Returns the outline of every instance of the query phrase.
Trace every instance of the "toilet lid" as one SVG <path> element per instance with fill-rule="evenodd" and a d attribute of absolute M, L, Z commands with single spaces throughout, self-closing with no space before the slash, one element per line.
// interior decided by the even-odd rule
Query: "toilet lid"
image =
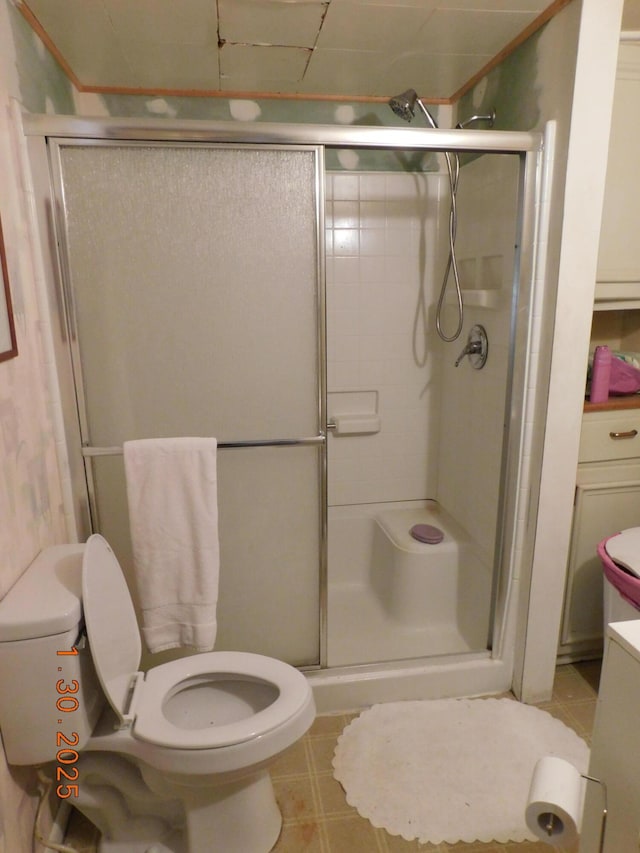
<path fill-rule="evenodd" d="M 83 557 L 82 576 L 83 602 L 85 621 L 93 661 L 100 683 L 108 701 L 121 720 L 126 712 L 131 690 L 132 677 L 139 669 L 141 654 L 141 643 L 135 611 L 121 567 L 110 546 L 102 536 L 94 533 L 87 541 Z"/>
<path fill-rule="evenodd" d="M 619 534 L 612 537 L 606 542 L 605 549 L 610 558 L 616 563 L 625 568 L 637 577 L 640 577 L 640 527 L 634 527 L 623 530 Z"/>

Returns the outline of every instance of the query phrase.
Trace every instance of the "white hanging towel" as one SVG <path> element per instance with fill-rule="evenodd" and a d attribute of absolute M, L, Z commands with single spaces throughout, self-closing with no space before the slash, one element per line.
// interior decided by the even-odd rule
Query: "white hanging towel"
<path fill-rule="evenodd" d="M 192 647 L 199 651 L 210 650 L 215 643 L 219 569 L 219 543 L 218 534 L 216 440 L 212 438 L 180 437 L 176 438 L 135 440 L 124 442 L 124 460 L 136 583 L 142 611 L 142 631 L 149 650 L 155 652 L 182 646 Z"/>

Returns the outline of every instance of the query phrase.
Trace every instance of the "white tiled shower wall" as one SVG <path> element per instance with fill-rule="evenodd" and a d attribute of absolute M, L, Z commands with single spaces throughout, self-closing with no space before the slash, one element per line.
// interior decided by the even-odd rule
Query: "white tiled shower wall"
<path fill-rule="evenodd" d="M 329 504 L 334 505 L 435 498 L 468 530 L 491 562 L 497 516 L 507 375 L 517 209 L 518 158 L 506 155 L 487 155 L 466 164 L 461 171 L 458 198 L 457 254 L 466 302 L 464 327 L 457 341 L 443 344 L 435 332 L 435 311 L 448 251 L 449 179 L 443 173 L 329 174 L 326 185 L 328 404 L 330 418 L 350 405 L 377 406 L 381 427 L 378 434 L 359 436 L 329 434 Z M 483 370 L 473 370 L 466 359 L 456 369 L 454 365 L 475 322 L 485 326 L 489 339 L 489 357 Z M 450 334 L 456 326 L 452 276 L 448 286 L 443 328 Z"/>
<path fill-rule="evenodd" d="M 350 409 L 375 411 L 381 418 L 380 432 L 367 435 L 329 435 L 329 505 L 434 498 L 437 487 L 437 448 L 438 350 L 431 330 L 425 338 L 420 304 L 433 304 L 434 258 L 438 234 L 438 200 L 445 187 L 443 176 L 427 173 L 336 173 L 326 175 L 327 360 L 329 417 L 353 413 Z M 411 339 L 417 311 L 416 354 Z"/>

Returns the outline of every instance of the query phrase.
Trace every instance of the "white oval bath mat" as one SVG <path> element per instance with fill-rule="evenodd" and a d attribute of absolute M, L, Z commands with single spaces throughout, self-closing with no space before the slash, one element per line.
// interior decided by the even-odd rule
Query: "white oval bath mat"
<path fill-rule="evenodd" d="M 565 724 L 540 709 L 508 699 L 449 699 L 390 703 L 373 706 L 351 722 L 340 735 L 333 760 L 334 774 L 345 790 L 347 801 L 375 826 L 411 841 L 440 843 L 536 840 L 526 825 L 524 815 L 533 770 L 539 758 L 549 754 L 569 760 L 582 774 L 588 772 L 589 746 Z"/>

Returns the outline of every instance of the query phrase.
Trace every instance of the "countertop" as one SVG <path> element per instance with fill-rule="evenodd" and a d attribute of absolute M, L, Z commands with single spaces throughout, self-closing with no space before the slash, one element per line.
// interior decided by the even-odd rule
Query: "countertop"
<path fill-rule="evenodd" d="M 615 396 L 611 397 L 606 401 L 598 403 L 593 403 L 588 400 L 584 401 L 584 413 L 606 411 L 616 411 L 632 409 L 640 409 L 640 394 L 635 394 L 624 396 Z"/>

